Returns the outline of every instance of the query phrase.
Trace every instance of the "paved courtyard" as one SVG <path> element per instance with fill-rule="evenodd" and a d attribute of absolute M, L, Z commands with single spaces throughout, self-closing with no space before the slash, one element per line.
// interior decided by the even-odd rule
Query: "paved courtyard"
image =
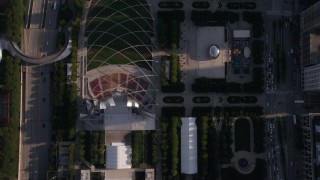
<path fill-rule="evenodd" d="M 224 41 L 225 33 L 225 28 L 223 27 L 198 27 L 197 30 L 197 55 L 194 59 L 198 61 L 199 66 L 197 72 L 197 76 L 200 77 L 221 78 L 225 78 L 225 63 L 227 60 L 228 53 L 227 55 L 228 44 Z M 209 54 L 209 50 L 212 45 L 216 45 L 219 49 L 219 55 L 216 59 L 212 59 Z"/>

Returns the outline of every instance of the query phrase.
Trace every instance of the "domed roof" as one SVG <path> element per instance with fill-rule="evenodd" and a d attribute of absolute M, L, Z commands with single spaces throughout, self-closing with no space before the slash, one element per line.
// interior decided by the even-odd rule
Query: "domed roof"
<path fill-rule="evenodd" d="M 214 59 L 218 57 L 220 52 L 219 48 L 217 47 L 219 46 L 213 45 L 210 47 L 209 53 L 212 59 L 213 57 Z"/>

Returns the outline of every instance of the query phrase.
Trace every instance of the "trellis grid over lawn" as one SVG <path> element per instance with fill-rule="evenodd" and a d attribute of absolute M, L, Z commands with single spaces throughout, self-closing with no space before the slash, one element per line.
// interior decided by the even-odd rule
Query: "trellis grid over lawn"
<path fill-rule="evenodd" d="M 88 49 L 87 68 L 89 70 L 110 64 L 129 64 L 134 65 L 151 70 L 152 68 L 151 42 L 151 38 L 153 35 L 153 30 L 152 19 L 148 5 L 145 0 L 94 0 L 89 9 L 86 24 L 85 37 L 88 37 L 88 41 L 87 45 Z"/>

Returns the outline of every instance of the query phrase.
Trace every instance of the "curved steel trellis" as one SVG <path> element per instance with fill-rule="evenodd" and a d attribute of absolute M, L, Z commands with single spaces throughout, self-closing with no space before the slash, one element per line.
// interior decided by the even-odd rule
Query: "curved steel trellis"
<path fill-rule="evenodd" d="M 152 102 L 155 102 L 153 95 L 150 93 L 151 89 L 157 89 L 151 77 L 157 76 L 155 71 L 152 66 L 153 59 L 146 59 L 145 53 L 149 53 L 152 58 L 152 50 L 149 48 L 152 47 L 152 41 L 150 35 L 152 32 L 153 26 L 150 20 L 153 20 L 152 16 L 149 10 L 146 6 L 150 5 L 147 3 L 142 3 L 138 0 L 138 4 L 132 5 L 120 0 L 125 7 L 118 9 L 113 8 L 112 5 L 119 1 L 114 1 L 107 5 L 99 5 L 100 0 L 89 9 L 90 12 L 96 7 L 100 6 L 104 7 L 93 16 L 86 19 L 91 19 L 86 23 L 86 27 L 90 26 L 96 20 L 101 20 L 94 28 L 84 32 L 89 32 L 88 37 L 89 39 L 93 33 L 99 33 L 95 40 L 88 45 L 88 52 L 93 51 L 94 47 L 99 48 L 86 64 L 87 67 L 94 62 L 102 63 L 95 69 L 104 75 L 108 76 L 109 80 L 104 79 L 108 81 L 111 80 L 111 76 L 99 70 L 101 66 L 110 65 L 117 65 L 115 64 L 109 63 L 112 58 L 117 55 L 121 55 L 122 57 L 128 63 L 123 63 L 123 65 L 131 65 L 135 67 L 140 74 L 139 76 L 135 76 L 136 73 L 133 74 L 135 78 L 131 79 L 137 84 L 135 88 L 136 91 L 131 92 L 124 90 L 125 94 L 129 95 L 135 99 L 135 94 L 139 95 L 143 99 L 147 100 L 152 98 Z M 105 34 L 113 38 L 104 45 L 95 45 Z M 119 41 L 128 47 L 117 49 L 114 47 L 110 47 L 111 44 L 116 42 Z M 105 50 L 113 54 L 102 60 L 96 58 Z M 120 27 L 127 32 L 120 35 L 115 35 L 118 33 L 112 33 L 112 30 L 116 27 Z M 137 65 L 141 62 L 146 62 L 150 69 L 151 74 L 148 73 L 141 67 Z M 130 50 L 138 56 L 142 58 L 132 59 L 124 53 L 129 50 Z M 108 9 L 115 11 L 106 17 L 99 17 L 100 13 Z M 140 7 L 142 6 L 148 14 L 148 16 L 142 16 L 142 14 L 135 10 L 136 7 Z M 97 30 L 105 22 L 109 22 L 113 25 L 109 27 L 104 31 L 102 30 Z M 113 87 L 109 89 L 103 89 L 103 92 L 112 90 L 116 85 L 120 85 L 124 83 L 127 85 L 128 81 L 119 83 L 109 82 Z M 149 84 L 147 89 L 144 89 L 140 83 L 140 78 L 144 79 Z M 139 16 L 130 18 L 124 11 L 129 10 L 127 9 L 134 11 L 134 14 Z M 125 18 L 121 21 L 117 22 L 112 19 L 114 15 L 121 15 Z M 137 27 L 132 32 L 129 27 L 124 26 L 129 22 L 132 23 Z M 137 40 L 137 44 L 124 38 L 131 35 Z M 150 39 L 150 44 L 143 39 L 145 37 Z M 147 30 L 144 29 L 145 25 L 140 23 L 145 21 Z M 126 69 L 120 65 L 119 66 L 124 72 Z M 145 47 L 144 51 L 139 50 L 140 47 Z M 138 33 L 144 33 L 143 37 L 138 35 Z M 146 92 L 143 96 L 139 92 Z M 142 106 L 142 102 L 138 101 Z M 95 88 L 91 90 L 94 91 Z"/>

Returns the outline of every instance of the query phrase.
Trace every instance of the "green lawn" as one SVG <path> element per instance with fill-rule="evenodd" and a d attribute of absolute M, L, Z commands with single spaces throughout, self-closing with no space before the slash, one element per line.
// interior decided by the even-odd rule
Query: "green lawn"
<path fill-rule="evenodd" d="M 88 70 L 104 65 L 111 64 L 134 64 L 140 60 L 151 59 L 151 42 L 150 37 L 152 34 L 152 20 L 149 11 L 149 7 L 144 4 L 146 4 L 145 0 L 139 0 L 131 1 L 133 0 L 112 1 L 99 1 L 96 6 L 92 6 L 87 17 L 86 34 L 88 37 Z M 147 69 L 151 69 L 151 64 L 145 61 L 146 62 L 139 62 L 138 65 Z"/>
<path fill-rule="evenodd" d="M 246 151 L 250 152 L 250 124 L 248 119 L 240 119 L 236 120 L 234 128 L 235 144 L 235 152 L 242 151 Z"/>

